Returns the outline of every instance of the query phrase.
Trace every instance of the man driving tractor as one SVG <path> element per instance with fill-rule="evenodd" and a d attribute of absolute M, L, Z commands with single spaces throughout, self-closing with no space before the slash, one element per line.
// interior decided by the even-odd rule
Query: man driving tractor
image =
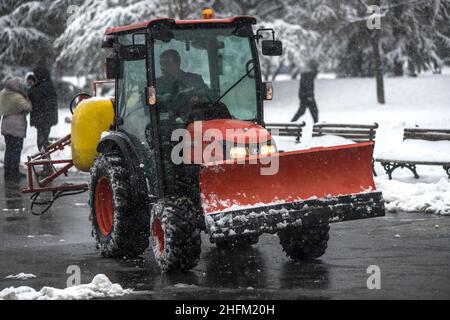
<path fill-rule="evenodd" d="M 208 101 L 207 93 L 208 87 L 205 83 L 201 75 L 194 73 L 186 72 L 181 69 L 181 57 L 177 50 L 173 49 L 169 49 L 160 54 L 160 65 L 162 76 L 157 78 L 157 91 L 159 96 L 165 101 L 166 108 L 171 109 L 165 111 L 177 115 L 176 120 L 177 123 L 184 123 L 183 119 L 189 112 L 191 107 L 199 103 Z"/>

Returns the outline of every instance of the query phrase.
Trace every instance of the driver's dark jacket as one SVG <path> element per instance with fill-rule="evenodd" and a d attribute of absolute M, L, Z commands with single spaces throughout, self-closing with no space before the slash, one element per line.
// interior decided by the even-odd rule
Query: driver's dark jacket
<path fill-rule="evenodd" d="M 194 90 L 207 89 L 208 88 L 203 79 L 201 75 L 193 73 L 181 71 L 180 72 L 178 77 L 175 81 L 166 77 L 161 77 L 157 78 L 157 91 L 158 95 L 170 94 L 174 96 L 174 97 L 184 91 Z"/>
<path fill-rule="evenodd" d="M 169 112 L 170 114 L 170 118 L 174 117 L 183 116 L 189 112 L 190 106 L 190 99 L 198 94 L 198 90 L 208 89 L 208 87 L 203 80 L 202 76 L 198 74 L 181 71 L 180 72 L 176 80 L 164 76 L 157 78 L 156 84 L 156 88 L 159 101 L 163 102 L 161 111 L 162 113 Z"/>

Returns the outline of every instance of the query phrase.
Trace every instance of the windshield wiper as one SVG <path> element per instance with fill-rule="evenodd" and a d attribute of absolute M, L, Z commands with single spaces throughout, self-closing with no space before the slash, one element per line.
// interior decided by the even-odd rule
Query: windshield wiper
<path fill-rule="evenodd" d="M 253 65 L 242 77 L 227 90 L 224 93 L 219 99 L 214 102 L 214 104 L 218 103 L 219 102 L 231 91 L 243 80 L 254 70 L 255 66 Z"/>

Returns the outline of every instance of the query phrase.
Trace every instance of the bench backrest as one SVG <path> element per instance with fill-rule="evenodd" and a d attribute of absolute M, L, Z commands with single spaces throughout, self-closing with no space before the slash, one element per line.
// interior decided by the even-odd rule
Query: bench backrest
<path fill-rule="evenodd" d="M 305 127 L 305 123 L 304 121 L 300 123 L 266 123 L 266 129 L 274 135 L 281 136 L 292 136 L 296 138 L 296 142 L 300 142 L 300 138 L 302 137 L 302 132 L 304 125 Z"/>
<path fill-rule="evenodd" d="M 416 128 L 404 128 L 403 140 L 410 139 L 422 140 L 437 141 L 446 140 L 450 140 L 450 129 L 436 129 Z"/>
<path fill-rule="evenodd" d="M 364 142 L 375 141 L 376 134 L 376 130 L 378 127 L 378 123 L 370 124 L 352 124 L 330 123 L 320 123 L 313 126 L 313 132 L 312 136 L 317 137 L 325 135 L 331 135 L 340 136 L 344 138 L 349 139 L 355 142 Z"/>

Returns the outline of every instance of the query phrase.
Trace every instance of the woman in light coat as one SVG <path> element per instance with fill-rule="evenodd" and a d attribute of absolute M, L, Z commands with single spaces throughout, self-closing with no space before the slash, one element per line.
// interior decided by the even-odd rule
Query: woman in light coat
<path fill-rule="evenodd" d="M 5 88 L 0 93 L 0 115 L 2 118 L 1 129 L 1 133 L 4 137 L 6 146 L 4 158 L 4 176 L 6 182 L 18 181 L 21 177 L 25 177 L 25 175 L 19 172 L 20 160 L 23 145 L 23 141 L 26 136 L 27 126 L 26 116 L 31 110 L 31 105 L 27 97 L 24 87 L 18 78 L 10 79 L 5 82 Z"/>

